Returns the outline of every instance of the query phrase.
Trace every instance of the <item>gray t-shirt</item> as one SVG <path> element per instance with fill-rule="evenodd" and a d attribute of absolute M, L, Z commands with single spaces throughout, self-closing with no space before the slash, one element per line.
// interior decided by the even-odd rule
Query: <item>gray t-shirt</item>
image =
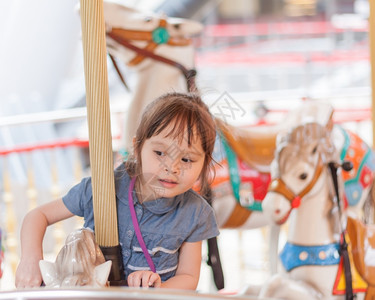
<path fill-rule="evenodd" d="M 178 263 L 179 250 L 183 242 L 195 242 L 207 239 L 218 235 L 219 231 L 212 208 L 202 197 L 192 190 L 189 190 L 183 194 L 170 198 L 161 198 L 140 204 L 134 190 L 133 197 L 135 210 L 143 238 L 158 273 L 163 281 L 167 280 L 175 275 Z M 115 171 L 115 181 L 118 217 L 119 239 L 121 247 L 126 278 L 130 273 L 139 270 L 150 270 L 135 233 L 128 204 L 128 190 L 131 179 L 122 166 Z M 93 208 L 91 178 L 84 178 L 80 183 L 73 187 L 63 199 L 64 204 L 73 214 L 84 217 L 84 226 L 95 230 Z"/>

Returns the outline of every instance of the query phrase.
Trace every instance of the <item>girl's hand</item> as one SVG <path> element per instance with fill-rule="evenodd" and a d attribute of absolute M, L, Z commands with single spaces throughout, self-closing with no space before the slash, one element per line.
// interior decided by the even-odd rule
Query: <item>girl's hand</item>
<path fill-rule="evenodd" d="M 156 288 L 161 286 L 161 279 L 159 275 L 158 274 L 151 271 L 135 271 L 129 275 L 127 279 L 128 285 L 130 287 L 156 287 Z"/>
<path fill-rule="evenodd" d="M 42 278 L 41 273 L 39 267 L 39 258 L 33 259 L 28 258 L 30 259 L 24 260 L 22 258 L 16 272 L 15 283 L 16 288 L 21 289 L 21 288 L 25 288 L 40 287 L 40 286 L 42 282 Z"/>

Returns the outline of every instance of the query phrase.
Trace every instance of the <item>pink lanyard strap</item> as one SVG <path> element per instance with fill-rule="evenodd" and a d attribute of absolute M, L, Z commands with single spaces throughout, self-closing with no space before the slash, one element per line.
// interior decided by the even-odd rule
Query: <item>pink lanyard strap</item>
<path fill-rule="evenodd" d="M 144 242 L 139 226 L 137 218 L 134 207 L 133 196 L 132 196 L 136 178 L 135 176 L 131 181 L 129 186 L 128 195 L 129 207 L 132 219 L 133 224 L 138 241 L 140 245 L 150 268 L 154 273 L 156 273 L 156 269 L 148 251 Z"/>

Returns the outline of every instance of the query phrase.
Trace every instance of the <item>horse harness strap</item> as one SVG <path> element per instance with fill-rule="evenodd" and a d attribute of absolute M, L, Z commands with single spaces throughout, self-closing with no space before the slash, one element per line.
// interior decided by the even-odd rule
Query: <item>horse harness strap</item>
<path fill-rule="evenodd" d="M 340 250 L 340 255 L 343 257 L 344 271 L 346 286 L 346 291 L 345 295 L 347 300 L 353 300 L 354 298 L 352 283 L 351 267 L 350 262 L 348 250 L 348 243 L 347 243 L 344 230 L 343 229 L 341 233 Z M 336 197 L 340 219 L 341 221 L 341 212 L 340 195 L 339 191 L 337 171 L 338 167 L 333 161 L 328 164 L 329 169 L 330 169 Z"/>
<path fill-rule="evenodd" d="M 151 31 L 128 30 L 120 28 L 112 28 L 112 32 L 117 35 L 125 39 L 130 40 L 141 41 L 145 41 L 152 42 L 156 44 L 155 39 L 153 36 L 153 32 Z M 178 46 L 186 46 L 190 44 L 191 44 L 192 40 L 189 38 L 180 37 L 178 38 L 168 36 L 168 40 L 165 43 L 169 45 Z M 163 26 L 161 26 L 157 28 L 166 28 Z"/>
<path fill-rule="evenodd" d="M 160 62 L 164 63 L 177 68 L 183 73 L 187 82 L 187 87 L 190 92 L 196 90 L 195 80 L 196 70 L 192 69 L 189 70 L 179 63 L 165 57 L 158 55 L 153 52 L 159 44 L 166 44 L 176 46 L 185 46 L 191 44 L 191 39 L 181 37 L 177 38 L 170 37 L 168 32 L 166 29 L 166 20 L 161 18 L 159 26 L 151 32 L 146 31 L 128 30 L 118 28 L 113 28 L 106 33 L 107 36 L 123 46 L 137 53 L 137 56 L 130 61 L 127 65 L 136 65 L 142 61 L 146 56 Z M 141 48 L 132 44 L 129 40 L 144 41 L 148 42 L 145 48 Z"/>
<path fill-rule="evenodd" d="M 158 27 L 151 31 L 130 30 L 119 28 L 112 28 L 111 32 L 115 35 L 127 40 L 140 41 L 146 41 L 147 43 L 145 50 L 152 51 L 160 44 L 166 44 L 178 46 L 185 46 L 191 44 L 191 39 L 183 38 L 174 38 L 170 36 L 166 28 L 167 22 L 165 18 L 161 18 Z M 132 66 L 136 65 L 143 61 L 143 59 L 146 57 L 137 51 L 137 56 L 131 60 L 128 64 Z"/>
<path fill-rule="evenodd" d="M 269 190 L 269 191 L 283 195 L 285 198 L 291 202 L 291 209 L 299 207 L 301 200 L 313 187 L 320 176 L 322 172 L 323 168 L 323 162 L 321 156 L 319 156 L 318 161 L 317 168 L 310 183 L 297 195 L 290 189 L 280 177 L 273 180 L 270 185 Z"/>
<path fill-rule="evenodd" d="M 126 90 L 130 91 L 130 90 L 120 70 L 115 59 L 112 55 L 109 54 L 109 56 L 116 71 L 119 76 L 120 80 L 123 84 L 125 86 Z"/>
<path fill-rule="evenodd" d="M 284 247 L 280 254 L 280 259 L 286 271 L 290 271 L 295 268 L 303 266 L 312 265 L 338 265 L 340 261 L 340 243 L 333 243 L 325 245 L 311 246 L 298 245 L 293 243 L 287 242 Z"/>

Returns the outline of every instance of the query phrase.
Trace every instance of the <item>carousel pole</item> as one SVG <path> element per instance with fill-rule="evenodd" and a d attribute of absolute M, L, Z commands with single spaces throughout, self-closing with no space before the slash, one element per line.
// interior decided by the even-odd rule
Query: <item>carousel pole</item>
<path fill-rule="evenodd" d="M 371 76 L 371 84 L 372 104 L 371 108 L 372 112 L 372 139 L 373 137 L 372 143 L 373 149 L 375 146 L 375 120 L 374 122 L 375 114 L 375 0 L 368 0 L 369 2 L 370 9 L 369 18 L 369 32 L 370 50 L 370 54 Z"/>
<path fill-rule="evenodd" d="M 103 0 L 80 0 L 80 8 L 82 32 L 86 94 L 87 115 L 89 134 L 89 139 L 90 161 L 92 176 L 92 183 L 94 218 L 96 240 L 107 260 L 112 260 L 112 267 L 109 279 L 110 285 L 125 285 L 126 283 L 124 276 L 123 265 L 118 237 L 117 215 L 113 163 L 112 141 L 109 102 L 109 96 L 107 66 L 107 58 L 105 34 L 105 26 L 103 8 Z"/>

